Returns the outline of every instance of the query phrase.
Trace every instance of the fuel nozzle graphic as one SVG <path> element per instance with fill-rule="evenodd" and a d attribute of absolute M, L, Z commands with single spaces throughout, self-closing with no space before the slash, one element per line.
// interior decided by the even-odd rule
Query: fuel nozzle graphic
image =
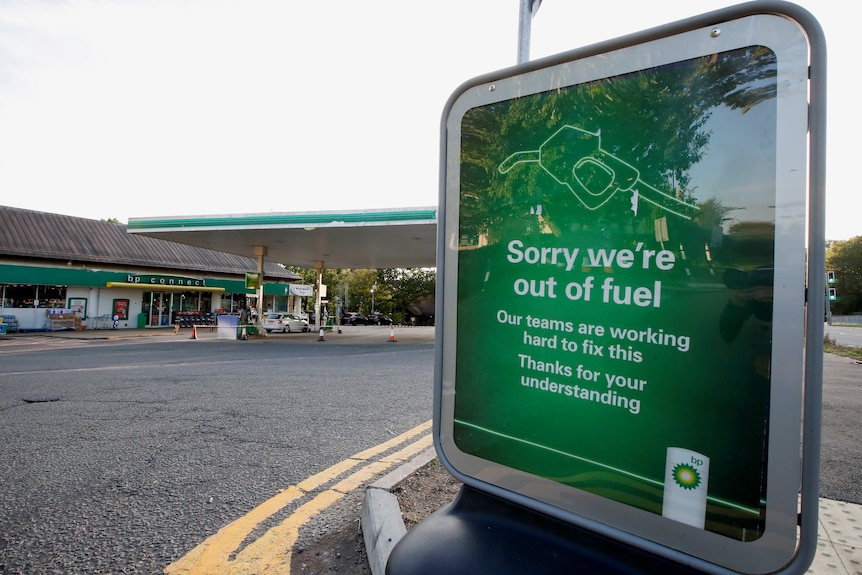
<path fill-rule="evenodd" d="M 517 165 L 524 163 L 536 163 L 560 184 L 566 186 L 588 210 L 594 210 L 602 206 L 618 192 L 632 192 L 631 202 L 632 210 L 636 216 L 639 201 L 644 200 L 683 218 L 690 219 L 698 212 L 698 208 L 643 182 L 636 168 L 601 148 L 601 131 L 591 132 L 573 126 L 565 125 L 544 142 L 539 149 L 513 153 L 498 166 L 499 172 L 505 174 Z"/>

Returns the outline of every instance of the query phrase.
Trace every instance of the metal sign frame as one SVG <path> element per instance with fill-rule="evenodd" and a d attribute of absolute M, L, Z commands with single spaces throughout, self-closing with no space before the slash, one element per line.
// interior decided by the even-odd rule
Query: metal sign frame
<path fill-rule="evenodd" d="M 801 573 L 812 562 L 816 543 L 822 353 L 822 315 L 824 286 L 825 42 L 819 24 L 806 10 L 784 2 L 751 2 L 476 78 L 456 89 L 443 112 L 438 230 L 437 356 L 435 363 L 434 441 L 441 461 L 461 481 L 524 506 L 712 573 Z M 564 344 L 562 328 L 602 315 L 586 307 L 589 296 L 626 307 L 617 317 L 639 329 L 641 339 L 672 336 L 655 325 L 672 314 L 659 308 L 701 293 L 731 294 L 743 277 L 747 287 L 770 285 L 768 391 L 764 413 L 763 490 L 759 510 L 762 525 L 753 536 L 737 526 L 704 526 L 670 510 L 669 473 L 687 496 L 721 470 L 722 459 L 703 459 L 700 452 L 668 444 L 663 497 L 656 481 L 582 454 L 550 445 L 546 436 L 526 434 L 525 416 L 537 429 L 559 417 L 581 418 L 590 407 L 558 407 L 512 392 L 506 401 L 525 401 L 516 409 L 496 401 L 497 391 L 517 386 L 517 373 L 542 372 L 559 377 L 522 377 L 520 385 L 562 396 L 587 398 L 585 373 L 598 374 L 626 361 L 651 362 L 635 335 L 616 349 L 618 363 L 602 363 L 590 371 L 589 359 L 569 360 L 557 350 Z M 651 80 L 651 75 L 762 48 L 773 57 L 769 73 L 748 81 L 750 90 L 765 88 L 774 123 L 774 157 L 765 152 L 775 197 L 767 223 L 773 230 L 770 263 L 711 280 L 706 288 L 692 280 L 663 281 L 675 267 L 695 266 L 681 245 L 668 247 L 683 222 L 696 222 L 705 205 L 653 178 L 632 155 L 639 144 L 663 146 L 669 136 L 659 131 L 628 147 L 611 133 L 545 109 L 528 139 L 487 137 L 465 120 L 480 115 L 513 115 L 517 105 L 537 110 L 548 95 L 615 84 L 619 79 Z M 556 213 L 579 214 L 581 229 L 607 224 L 606 210 L 628 208 L 654 214 L 654 246 L 645 248 L 633 232 L 607 231 L 608 244 L 599 245 L 596 235 L 571 235 L 548 215 L 547 193 L 558 186 L 567 205 Z M 566 458 L 578 461 L 574 473 L 590 468 L 597 485 L 586 485 L 578 478 L 556 476 L 555 464 Z M 623 392 L 602 397 L 596 392 L 594 403 L 626 408 L 632 418 L 641 410 L 641 401 L 623 404 Z M 646 495 L 631 496 L 614 492 L 624 481 L 602 485 L 604 475 L 624 475 Z M 627 295 L 616 292 L 637 262 L 650 269 L 640 286 L 628 285 Z M 592 341 L 582 336 L 570 351 L 588 355 L 609 344 L 595 333 Z M 535 183 L 503 189 L 518 170 L 530 170 Z M 550 326 L 522 312 L 557 310 Z M 520 237 L 518 222 L 536 220 L 536 236 Z M 676 359 L 697 344 L 698 336 L 677 341 Z M 671 356 L 656 354 L 655 364 L 669 371 L 679 368 Z M 642 391 L 649 384 L 630 371 L 624 380 Z M 517 265 L 529 265 L 545 274 L 512 272 Z M 606 440 L 597 433 L 579 440 L 601 444 Z M 576 246 L 558 238 L 594 238 Z M 516 317 L 537 329 L 512 328 Z M 710 495 L 711 507 L 734 507 Z M 669 396 L 641 399 L 658 407 Z M 797 516 L 801 483 L 801 528 L 797 538 Z M 671 418 L 685 412 L 662 405 Z M 727 241 L 727 225 L 719 224 L 717 233 Z M 746 416 L 730 412 L 726 424 Z M 554 421 L 556 431 L 567 429 L 565 421 Z M 803 276 L 807 280 L 808 308 L 804 301 Z M 486 374 L 501 381 L 477 383 Z M 716 365 L 709 351 L 698 356 Z M 537 450 L 548 456 L 526 461 Z M 492 199 L 473 203 L 476 193 Z M 609 327 L 587 321 L 588 329 Z M 485 171 L 472 182 L 477 165 Z M 690 315 L 697 315 L 697 308 L 681 308 Z M 607 449 L 620 445 L 607 439 Z"/>

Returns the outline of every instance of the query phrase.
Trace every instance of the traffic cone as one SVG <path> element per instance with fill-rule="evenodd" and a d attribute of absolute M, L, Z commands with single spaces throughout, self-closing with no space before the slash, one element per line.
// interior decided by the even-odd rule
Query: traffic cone
<path fill-rule="evenodd" d="M 390 326 L 390 331 L 389 342 L 396 342 L 396 340 L 394 330 L 394 326 Z"/>
<path fill-rule="evenodd" d="M 244 341 L 245 341 L 249 338 L 247 336 L 246 327 L 244 323 L 242 327 L 241 335 L 240 339 Z"/>
<path fill-rule="evenodd" d="M 196 329 L 196 324 L 194 324 L 192 334 L 190 339 L 194 340 L 198 339 Z"/>
<path fill-rule="evenodd" d="M 319 331 L 319 337 L 317 341 L 319 342 L 323 342 L 325 341 L 324 334 L 324 330 L 322 326 Z"/>

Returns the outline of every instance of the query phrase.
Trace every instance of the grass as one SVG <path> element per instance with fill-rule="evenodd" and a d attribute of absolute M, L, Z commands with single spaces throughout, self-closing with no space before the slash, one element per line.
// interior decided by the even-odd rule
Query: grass
<path fill-rule="evenodd" d="M 829 335 L 824 336 L 823 346 L 824 352 L 840 356 L 862 361 L 862 348 L 840 345 L 833 339 Z"/>

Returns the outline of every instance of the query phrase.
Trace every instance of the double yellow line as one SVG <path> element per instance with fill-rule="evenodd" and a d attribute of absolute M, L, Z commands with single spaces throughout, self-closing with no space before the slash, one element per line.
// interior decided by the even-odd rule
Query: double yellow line
<path fill-rule="evenodd" d="M 201 543 L 182 558 L 165 568 L 164 574 L 175 575 L 289 575 L 292 549 L 298 538 L 300 526 L 355 489 L 396 465 L 402 464 L 432 445 L 432 436 L 428 432 L 433 424 L 430 420 L 388 441 L 354 455 L 280 493 L 257 506 L 247 514 L 224 527 Z M 258 525 L 288 505 L 303 498 L 308 499 L 283 521 L 243 548 L 239 547 Z M 409 445 L 384 457 L 374 458 L 410 440 Z M 356 467 L 360 468 L 330 486 L 326 486 Z"/>

